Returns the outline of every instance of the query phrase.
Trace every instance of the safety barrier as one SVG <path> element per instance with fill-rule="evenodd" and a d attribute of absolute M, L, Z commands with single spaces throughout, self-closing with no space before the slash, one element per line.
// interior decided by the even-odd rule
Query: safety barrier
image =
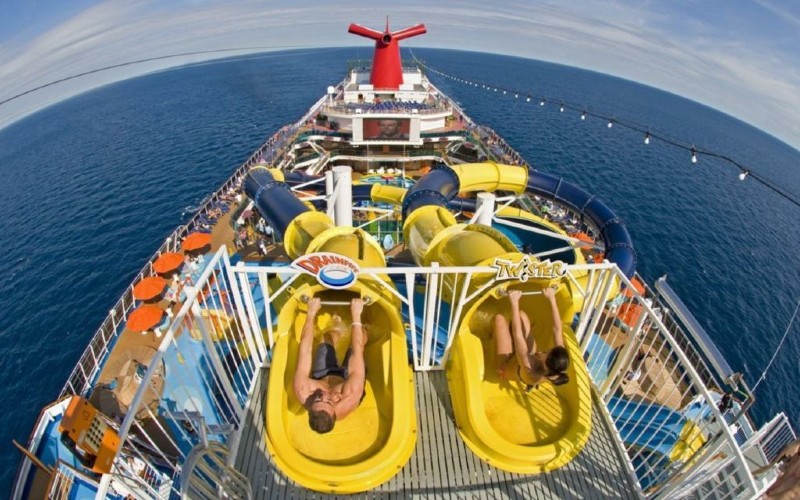
<path fill-rule="evenodd" d="M 730 420 L 736 413 L 736 404 L 723 408 L 723 390 L 717 385 L 706 386 L 692 361 L 666 326 L 670 315 L 641 293 L 611 264 L 569 266 L 566 280 L 574 280 L 578 273 L 586 275 L 579 290 L 584 304 L 573 324 L 599 397 L 604 403 L 604 414 L 615 426 L 620 446 L 624 449 L 645 496 L 664 499 L 675 495 L 726 498 L 754 495 L 760 490 L 751 470 L 768 463 L 794 434 L 786 418 L 778 418 L 743 442 Z M 269 351 L 278 334 L 276 306 L 288 297 L 301 271 L 291 267 L 232 265 L 224 248 L 215 254 L 173 320 L 154 359 L 150 363 L 119 431 L 124 442 L 116 462 L 116 474 L 105 479 L 104 491 L 120 491 L 122 486 L 114 482 L 130 475 L 128 463 L 135 458 L 152 470 L 172 470 L 171 491 L 177 495 L 181 476 L 191 472 L 183 467 L 191 452 L 218 442 L 235 455 L 246 406 L 261 367 L 269 366 Z M 435 264 L 429 267 L 401 268 L 365 268 L 360 271 L 384 285 L 402 304 L 410 357 L 415 370 L 441 370 L 446 366 L 449 348 L 465 313 L 464 306 L 496 283 L 491 279 L 473 287 L 476 276 L 497 271 L 491 267 L 440 267 Z M 614 301 L 605 300 L 614 283 L 624 283 L 631 292 Z M 152 498 L 165 498 L 155 485 L 138 484 Z"/>

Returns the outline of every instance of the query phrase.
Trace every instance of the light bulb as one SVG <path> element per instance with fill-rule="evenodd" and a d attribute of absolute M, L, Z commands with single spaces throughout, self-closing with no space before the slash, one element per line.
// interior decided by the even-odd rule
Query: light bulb
<path fill-rule="evenodd" d="M 517 98 L 518 98 L 518 94 L 515 93 L 514 97 Z"/>
<path fill-rule="evenodd" d="M 691 160 L 692 163 L 697 163 L 698 159 L 697 160 L 696 149 L 693 147 L 692 146 L 691 153 L 692 153 Z"/>
<path fill-rule="evenodd" d="M 739 179 L 740 181 L 744 181 L 748 175 L 749 173 L 749 171 L 742 171 L 739 175 Z"/>
<path fill-rule="evenodd" d="M 545 101 L 543 98 L 540 102 L 540 106 L 544 106 L 545 105 Z"/>
<path fill-rule="evenodd" d="M 581 115 L 581 120 L 585 120 L 586 118 L 586 113 L 584 110 Z"/>
<path fill-rule="evenodd" d="M 646 144 L 646 145 L 650 143 L 650 135 L 647 131 L 644 140 L 644 144 Z"/>
<path fill-rule="evenodd" d="M 507 93 L 505 89 L 503 92 L 504 95 Z"/>
<path fill-rule="evenodd" d="M 609 120 L 608 125 L 607 123 L 607 128 L 612 128 L 613 126 L 613 120 Z"/>
<path fill-rule="evenodd" d="M 526 99 L 526 102 L 530 102 L 531 101 L 531 97 L 529 94 Z"/>
<path fill-rule="evenodd" d="M 563 106 L 565 105 L 561 104 L 559 110 L 560 112 L 564 112 L 565 107 Z"/>

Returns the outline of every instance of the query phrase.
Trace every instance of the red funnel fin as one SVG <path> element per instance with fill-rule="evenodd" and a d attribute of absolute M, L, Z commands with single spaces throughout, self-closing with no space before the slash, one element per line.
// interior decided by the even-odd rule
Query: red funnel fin
<path fill-rule="evenodd" d="M 398 41 L 403 39 L 426 33 L 426 29 L 423 24 L 419 24 L 393 32 L 389 32 L 388 19 L 386 29 L 382 32 L 356 24 L 350 24 L 348 32 L 375 40 L 375 48 L 371 73 L 370 82 L 376 89 L 398 89 L 403 82 L 401 60 Z"/>

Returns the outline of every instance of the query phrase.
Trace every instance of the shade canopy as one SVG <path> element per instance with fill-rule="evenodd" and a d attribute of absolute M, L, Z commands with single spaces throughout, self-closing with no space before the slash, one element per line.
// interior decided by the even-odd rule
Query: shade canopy
<path fill-rule="evenodd" d="M 159 296 L 163 292 L 167 282 L 163 278 L 156 276 L 151 276 L 143 279 L 133 287 L 133 295 L 135 299 L 146 301 L 151 300 Z"/>
<path fill-rule="evenodd" d="M 183 263 L 184 255 L 180 253 L 168 252 L 163 254 L 153 263 L 153 269 L 156 273 L 161 274 L 169 273 L 169 272 L 177 270 Z"/>
<path fill-rule="evenodd" d="M 139 332 L 151 329 L 160 323 L 164 315 L 164 311 L 156 306 L 148 305 L 142 305 L 130 314 L 126 325 L 129 330 Z"/>
<path fill-rule="evenodd" d="M 210 245 L 211 241 L 211 235 L 207 233 L 194 232 L 187 235 L 182 244 L 182 249 L 185 251 L 194 251 Z"/>

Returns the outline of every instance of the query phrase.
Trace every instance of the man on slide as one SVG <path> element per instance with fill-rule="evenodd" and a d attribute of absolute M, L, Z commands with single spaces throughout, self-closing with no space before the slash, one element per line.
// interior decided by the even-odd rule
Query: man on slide
<path fill-rule="evenodd" d="M 364 305 L 362 299 L 356 298 L 351 301 L 352 332 L 351 344 L 346 353 L 342 366 L 338 365 L 334 348 L 342 332 L 342 322 L 339 316 L 334 315 L 334 326 L 323 335 L 323 342 L 319 344 L 312 358 L 315 318 L 320 309 L 321 303 L 319 298 L 311 298 L 308 302 L 308 313 L 301 335 L 298 360 L 293 382 L 293 387 L 296 397 L 309 412 L 309 426 L 318 433 L 326 433 L 332 430 L 336 421 L 345 418 L 359 405 L 365 393 L 365 374 L 364 349 L 367 339 L 361 320 Z"/>

